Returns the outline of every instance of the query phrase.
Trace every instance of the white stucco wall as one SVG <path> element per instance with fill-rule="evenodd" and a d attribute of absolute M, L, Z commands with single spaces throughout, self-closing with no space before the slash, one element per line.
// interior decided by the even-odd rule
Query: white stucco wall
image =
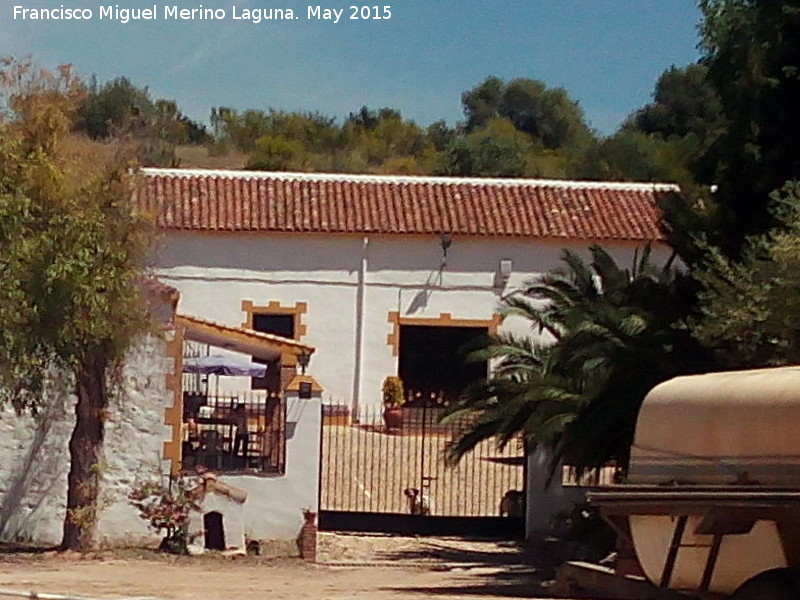
<path fill-rule="evenodd" d="M 574 486 L 563 486 L 560 466 L 548 486 L 548 480 L 550 473 L 550 454 L 542 448 L 528 454 L 526 493 L 526 540 L 540 539 L 553 533 L 555 519 L 559 514 L 569 510 L 577 503 L 585 503 L 586 495 L 590 488 Z"/>
<path fill-rule="evenodd" d="M 164 424 L 165 409 L 172 403 L 172 393 L 165 388 L 165 374 L 172 371 L 172 360 L 165 357 L 165 342 L 156 338 L 149 338 L 131 352 L 124 375 L 121 394 L 112 401 L 105 432 L 102 496 L 102 507 L 98 527 L 98 542 L 104 545 L 125 545 L 157 542 L 160 535 L 150 530 L 126 498 L 138 476 L 146 478 L 169 472 L 169 462 L 162 460 L 163 442 L 171 438 L 171 429 Z M 49 389 L 47 407 L 40 418 L 16 415 L 8 406 L 0 412 L 0 540 L 28 540 L 44 544 L 58 544 L 61 539 L 65 510 L 69 461 L 68 443 L 74 424 L 74 396 L 71 392 L 68 376 L 56 380 Z M 287 429 L 293 433 L 287 440 L 285 474 L 277 476 L 223 476 L 220 480 L 248 491 L 248 497 L 230 534 L 262 540 L 296 540 L 303 523 L 303 509 L 317 511 L 321 399 L 299 400 L 296 396 L 287 398 Z"/>
<path fill-rule="evenodd" d="M 491 319 L 502 296 L 520 288 L 535 275 L 558 265 L 564 242 L 528 242 L 509 239 L 455 238 L 444 265 L 438 236 L 350 236 L 171 233 L 157 260 L 161 278 L 181 291 L 179 311 L 239 327 L 246 317 L 240 305 L 244 299 L 263 306 L 274 300 L 286 306 L 307 302 L 305 341 L 317 348 L 309 369 L 324 389 L 322 400 L 373 406 L 380 405 L 380 386 L 385 376 L 397 373 L 398 359 L 386 341 L 394 326 L 388 322 L 389 312 L 398 311 L 402 317 L 433 318 L 447 312 L 455 319 Z M 19 417 L 7 408 L 0 411 L 0 539 L 31 539 L 44 543 L 57 543 L 61 536 L 69 461 L 67 443 L 72 429 L 74 398 L 67 389 L 52 389 L 45 418 Z M 126 501 L 130 486 L 140 472 L 169 468 L 161 459 L 163 441 L 170 438 L 170 429 L 163 424 L 165 407 L 172 401 L 163 376 L 173 368 L 165 357 L 163 341 L 152 337 L 135 350 L 129 362 L 121 397 L 112 404 L 106 432 L 103 497 L 106 505 L 99 522 L 100 540 L 113 545 L 157 539 Z M 296 423 L 293 436 L 287 440 L 286 474 L 274 477 L 222 476 L 222 480 L 249 493 L 242 510 L 245 535 L 261 540 L 295 540 L 303 524 L 302 509 L 317 510 L 319 450 L 320 398 L 288 401 L 287 421 Z M 512 261 L 512 274 L 505 287 L 496 286 L 499 264 L 504 258 Z M 636 246 L 621 244 L 609 248 L 616 259 L 627 265 Z M 546 501 L 528 496 L 529 512 Z M 527 324 L 508 319 L 503 328 L 517 329 Z M 661 247 L 655 254 L 663 260 L 669 251 Z M 587 243 L 570 247 L 585 254 Z M 528 520 L 541 522 L 541 512 Z"/>
<path fill-rule="evenodd" d="M 276 476 L 220 475 L 220 481 L 247 491 L 249 496 L 242 506 L 245 536 L 259 540 L 296 540 L 303 525 L 303 508 L 317 512 L 320 450 L 321 404 L 320 398 L 301 400 L 294 396 L 287 399 L 287 417 L 288 429 L 293 429 L 293 435 L 286 441 L 286 469 L 284 475 Z"/>
<path fill-rule="evenodd" d="M 238 326 L 246 320 L 241 301 L 248 300 L 261 307 L 275 301 L 286 307 L 305 301 L 308 312 L 302 317 L 308 333 L 301 339 L 317 348 L 308 371 L 323 385 L 323 400 L 374 408 L 381 403 L 380 387 L 384 378 L 398 372 L 398 361 L 386 339 L 394 328 L 387 316 L 395 310 L 403 317 L 435 319 L 447 312 L 455 319 L 489 320 L 496 311 L 503 296 L 523 288 L 527 282 L 543 272 L 562 265 L 560 258 L 565 246 L 587 257 L 589 243 L 568 243 L 563 240 L 525 240 L 506 238 L 454 238 L 444 265 L 439 236 L 357 236 L 306 234 L 201 233 L 169 232 L 156 263 L 161 278 L 181 291 L 180 312 Z M 288 457 L 286 479 L 231 478 L 230 483 L 251 492 L 244 511 L 260 520 L 250 521 L 248 535 L 258 538 L 296 535 L 302 524 L 300 508 L 316 505 L 316 497 L 295 501 L 295 494 L 307 494 L 309 487 L 293 479 L 295 470 L 300 474 L 314 466 L 293 453 Z M 552 516 L 582 498 L 585 490 L 555 486 L 544 490 L 541 471 L 537 472 L 536 457 L 529 458 L 528 533 L 546 531 Z M 603 244 L 621 265 L 629 265 L 639 243 Z M 498 286 L 500 260 L 512 261 L 511 277 L 504 285 Z M 503 330 L 526 331 L 530 324 L 520 319 L 509 319 L 503 325 Z M 666 261 L 671 251 L 661 245 L 653 250 L 654 261 Z M 316 461 L 317 451 L 308 446 L 306 460 Z"/>
<path fill-rule="evenodd" d="M 308 332 L 303 341 L 317 347 L 309 370 L 325 389 L 323 400 L 377 407 L 380 403 L 380 387 L 385 376 L 397 373 L 398 362 L 386 340 L 394 328 L 387 320 L 390 311 L 399 311 L 401 317 L 438 318 L 441 313 L 450 313 L 454 319 L 491 319 L 502 296 L 522 287 L 534 276 L 559 265 L 559 258 L 565 246 L 587 255 L 588 243 L 569 244 L 562 240 L 547 241 L 504 238 L 455 238 L 443 266 L 439 236 L 360 236 L 301 234 L 209 233 L 169 232 L 156 263 L 161 278 L 181 291 L 180 312 L 238 326 L 246 319 L 240 303 L 249 299 L 257 306 L 278 300 L 284 307 L 307 302 L 307 314 L 302 318 Z M 606 244 L 612 255 L 624 265 L 629 264 L 636 244 Z M 499 264 L 502 259 L 512 260 L 512 274 L 504 288 L 496 285 Z M 655 248 L 655 259 L 664 260 L 668 255 L 667 248 Z M 527 325 L 510 319 L 503 326 L 512 329 Z"/>
<path fill-rule="evenodd" d="M 0 540 L 30 540 L 46 544 L 60 543 L 65 512 L 69 459 L 68 442 L 73 428 L 75 396 L 71 392 L 68 375 L 53 381 L 48 388 L 46 406 L 40 418 L 18 416 L 8 406 L 0 411 Z M 164 410 L 172 398 L 165 388 L 165 374 L 172 369 L 171 360 L 164 358 L 164 341 L 150 336 L 132 352 L 125 371 L 121 393 L 112 400 L 106 425 L 102 494 L 104 507 L 99 520 L 98 536 L 101 543 L 118 544 L 156 539 L 126 500 L 131 482 L 142 469 L 166 468 L 161 459 L 162 443 L 170 437 L 170 428 L 164 425 Z"/>

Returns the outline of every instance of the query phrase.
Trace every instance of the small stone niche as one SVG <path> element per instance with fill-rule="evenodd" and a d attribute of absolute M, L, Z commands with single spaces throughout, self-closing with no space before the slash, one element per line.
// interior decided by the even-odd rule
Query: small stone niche
<path fill-rule="evenodd" d="M 191 516 L 189 526 L 189 538 L 192 542 L 189 546 L 189 553 L 194 554 L 201 554 L 208 550 L 214 550 L 229 554 L 246 554 L 246 549 L 243 505 L 247 497 L 247 491 L 219 482 L 215 473 L 209 472 L 202 474 L 201 495 L 199 502 L 201 510 Z"/>

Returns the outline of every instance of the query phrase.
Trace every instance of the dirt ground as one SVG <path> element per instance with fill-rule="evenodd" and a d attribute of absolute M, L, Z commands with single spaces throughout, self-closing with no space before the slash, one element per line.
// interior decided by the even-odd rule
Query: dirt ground
<path fill-rule="evenodd" d="M 530 555 L 513 543 L 468 541 L 446 538 L 408 538 L 393 536 L 358 536 L 323 534 L 319 541 L 319 564 L 308 564 L 299 559 L 270 560 L 255 556 L 232 558 L 216 556 L 190 557 L 172 557 L 141 550 L 115 551 L 87 557 L 46 552 L 28 553 L 0 549 L 0 599 L 5 591 L 51 593 L 92 598 L 147 598 L 165 600 L 197 599 L 202 600 L 308 599 L 333 600 L 357 598 L 413 600 L 430 597 L 457 600 L 481 598 L 547 598 L 546 573 L 533 567 Z"/>

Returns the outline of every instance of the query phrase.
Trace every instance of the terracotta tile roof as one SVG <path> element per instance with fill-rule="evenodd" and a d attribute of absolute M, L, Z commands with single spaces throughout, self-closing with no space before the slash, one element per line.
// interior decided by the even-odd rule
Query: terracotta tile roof
<path fill-rule="evenodd" d="M 139 194 L 140 206 L 158 215 L 159 225 L 166 230 L 402 234 L 437 234 L 445 232 L 471 236 L 500 236 L 594 240 L 663 240 L 657 199 L 680 190 L 675 185 L 541 180 L 418 177 L 160 169 L 143 169 L 145 183 Z"/>
<path fill-rule="evenodd" d="M 167 284 L 155 277 L 145 277 L 142 281 L 142 285 L 146 295 L 151 296 L 160 296 L 168 298 L 179 296 L 179 290 L 176 288 Z"/>
<path fill-rule="evenodd" d="M 311 354 L 315 352 L 315 347 L 295 340 L 276 335 L 244 328 L 228 326 L 215 321 L 185 314 L 178 314 L 175 319 L 186 331 L 186 339 L 217 346 L 267 359 L 275 358 L 285 351 L 291 354 L 298 355 L 304 352 Z"/>

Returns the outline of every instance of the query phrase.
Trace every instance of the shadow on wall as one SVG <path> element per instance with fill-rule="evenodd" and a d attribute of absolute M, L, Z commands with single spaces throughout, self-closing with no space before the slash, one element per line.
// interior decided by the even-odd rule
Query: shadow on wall
<path fill-rule="evenodd" d="M 66 473 L 59 467 L 67 448 L 68 439 L 55 439 L 54 436 L 63 433 L 55 426 L 65 421 L 71 397 L 64 384 L 63 389 L 53 389 L 50 394 L 51 400 L 37 417 L 22 416 L 16 417 L 20 422 L 36 426 L 27 448 L 19 453 L 16 460 L 10 462 L 16 466 L 8 476 L 5 492 L 0 503 L 0 540 L 16 540 L 28 538 L 36 520 L 40 518 L 38 511 L 46 501 L 51 500 L 54 488 L 65 485 Z M 67 500 L 58 498 L 59 503 Z M 62 447 L 57 451 L 55 445 Z"/>
<path fill-rule="evenodd" d="M 421 290 L 414 296 L 407 309 L 405 314 L 408 315 L 414 314 L 427 307 L 429 300 L 435 289 L 443 284 L 443 266 L 437 270 L 432 272 L 428 277 Z"/>

